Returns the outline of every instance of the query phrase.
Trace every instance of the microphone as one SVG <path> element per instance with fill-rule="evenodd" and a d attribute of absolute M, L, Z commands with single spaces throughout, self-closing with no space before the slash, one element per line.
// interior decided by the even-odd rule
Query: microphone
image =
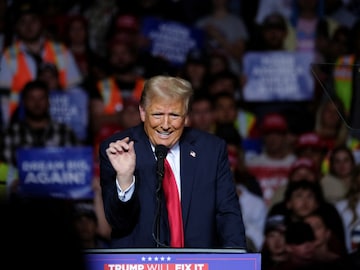
<path fill-rule="evenodd" d="M 157 245 L 157 247 L 166 246 L 160 242 L 160 218 L 161 214 L 162 194 L 162 184 L 164 176 L 164 161 L 166 157 L 168 152 L 168 148 L 166 146 L 162 145 L 156 145 L 155 150 L 155 155 L 157 159 L 157 165 L 156 172 L 158 181 L 157 184 L 158 184 L 156 189 L 157 207 L 156 215 L 155 217 L 153 233 L 153 237 Z"/>
<path fill-rule="evenodd" d="M 162 145 L 157 145 L 155 148 L 155 154 L 157 158 L 157 171 L 158 179 L 161 185 L 164 175 L 164 161 L 166 157 L 168 152 L 168 148 L 166 146 Z"/>

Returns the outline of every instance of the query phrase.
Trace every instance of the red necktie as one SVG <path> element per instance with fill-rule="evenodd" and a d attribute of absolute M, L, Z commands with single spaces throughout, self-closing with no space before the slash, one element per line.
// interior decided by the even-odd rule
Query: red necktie
<path fill-rule="evenodd" d="M 184 237 L 183 230 L 182 215 L 179 195 L 177 186 L 175 178 L 172 170 L 166 158 L 164 163 L 165 167 L 165 171 L 164 174 L 163 187 L 168 213 L 168 217 L 170 229 L 170 239 L 171 239 L 170 243 L 171 247 L 184 247 Z"/>

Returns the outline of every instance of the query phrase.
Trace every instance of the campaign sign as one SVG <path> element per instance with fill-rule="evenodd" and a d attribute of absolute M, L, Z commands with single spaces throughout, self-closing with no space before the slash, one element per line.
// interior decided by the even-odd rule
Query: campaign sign
<path fill-rule="evenodd" d="M 150 40 L 150 46 L 147 48 L 153 56 L 158 56 L 166 59 L 175 66 L 180 66 L 185 63 L 187 54 L 190 49 L 203 47 L 203 31 L 194 27 L 191 27 L 181 23 L 152 17 L 145 17 L 142 22 L 142 34 Z"/>
<path fill-rule="evenodd" d="M 56 121 L 66 124 L 73 129 L 75 133 L 80 140 L 85 140 L 87 137 L 89 117 L 88 104 L 88 97 L 84 89 L 78 87 L 74 87 L 66 90 L 54 90 L 50 91 L 50 110 L 51 118 Z"/>
<path fill-rule="evenodd" d="M 302 52 L 249 52 L 244 55 L 243 63 L 244 73 L 246 77 L 246 83 L 243 89 L 243 96 L 245 101 L 252 102 L 285 101 L 305 101 L 313 98 L 314 86 L 314 80 L 311 71 L 311 64 L 313 60 L 313 54 Z"/>
<path fill-rule="evenodd" d="M 19 193 L 26 196 L 39 197 L 48 197 L 70 199 L 89 199 L 93 198 L 92 184 L 93 172 L 93 151 L 91 147 L 53 147 L 48 148 L 39 148 L 19 149 L 17 153 L 19 180 Z"/>
<path fill-rule="evenodd" d="M 146 253 L 141 253 L 141 250 L 134 253 L 119 253 L 115 252 L 103 253 L 90 252 L 85 254 L 86 269 L 89 270 L 169 270 L 237 270 L 261 270 L 261 253 L 242 253 L 222 252 L 218 253 L 214 250 L 212 253 L 208 251 L 204 252 L 188 251 L 185 250 L 177 252 L 173 252 L 170 250 L 166 253 L 153 248 L 152 252 Z"/>

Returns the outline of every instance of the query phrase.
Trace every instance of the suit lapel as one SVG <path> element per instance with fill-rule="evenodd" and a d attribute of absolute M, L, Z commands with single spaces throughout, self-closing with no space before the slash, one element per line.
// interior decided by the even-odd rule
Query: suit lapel
<path fill-rule="evenodd" d="M 181 186 L 182 193 L 181 196 L 182 212 L 184 228 L 186 228 L 188 214 L 191 202 L 191 200 L 195 178 L 197 165 L 198 163 L 197 158 L 197 149 L 190 137 L 192 136 L 185 136 L 185 138 L 181 141 L 180 146 L 180 164 Z"/>
<path fill-rule="evenodd" d="M 133 139 L 135 143 L 134 148 L 135 146 L 136 158 L 136 169 L 135 174 L 138 174 L 138 172 L 142 172 L 143 174 L 142 180 L 142 184 L 147 185 L 150 191 L 154 190 L 157 184 L 156 169 L 156 159 L 154 155 L 148 138 L 144 130 L 142 124 L 134 129 L 134 132 L 131 139 Z"/>

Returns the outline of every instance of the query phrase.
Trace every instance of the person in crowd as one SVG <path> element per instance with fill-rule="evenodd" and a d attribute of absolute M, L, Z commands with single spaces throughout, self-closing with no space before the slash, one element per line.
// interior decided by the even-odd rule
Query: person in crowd
<path fill-rule="evenodd" d="M 195 92 L 202 91 L 206 89 L 208 77 L 209 75 L 208 71 L 209 67 L 209 58 L 203 49 L 194 48 L 188 51 L 185 63 L 182 66 L 179 72 L 178 76 L 183 78 L 187 80 L 191 83 L 193 88 Z"/>
<path fill-rule="evenodd" d="M 307 180 L 313 182 L 319 181 L 320 173 L 317 169 L 312 159 L 306 158 L 297 158 L 291 166 L 289 172 L 287 182 L 286 184 L 278 188 L 272 197 L 270 207 L 279 202 L 283 200 L 284 198 L 285 191 L 290 182 L 298 181 L 306 179 Z"/>
<path fill-rule="evenodd" d="M 208 78 L 207 83 L 207 90 L 211 96 L 214 96 L 220 93 L 225 92 L 226 92 L 234 96 L 236 101 L 239 101 L 240 97 L 240 90 L 239 77 L 233 72 L 228 70 L 224 70 L 224 71 L 214 74 Z"/>
<path fill-rule="evenodd" d="M 234 177 L 235 185 L 239 186 L 238 195 L 241 193 L 241 188 L 245 189 L 255 195 L 262 199 L 263 199 L 263 196 L 261 187 L 255 176 L 250 173 L 245 163 L 245 152 L 242 146 L 242 138 L 235 127 L 231 123 L 227 124 L 217 125 L 217 126 L 214 132 L 215 135 L 222 138 L 226 141 L 227 145 L 228 155 L 230 164 Z M 263 208 L 261 201 L 260 208 Z"/>
<path fill-rule="evenodd" d="M 286 260 L 282 262 L 272 269 L 282 270 L 289 269 L 295 270 L 302 269 L 312 269 L 315 263 L 314 252 L 315 248 L 314 244 L 315 236 L 311 226 L 303 221 L 295 221 L 286 225 L 285 238 L 287 254 L 288 256 Z"/>
<path fill-rule="evenodd" d="M 346 144 L 348 139 L 348 130 L 346 126 L 346 121 L 344 121 L 344 111 L 342 101 L 333 96 L 331 99 L 326 99 L 320 103 L 317 109 L 316 114 L 315 125 L 314 130 L 325 144 L 328 150 L 330 150 L 339 145 Z"/>
<path fill-rule="evenodd" d="M 276 0 L 259 0 L 256 16 L 255 20 L 258 25 L 262 24 L 265 19 L 268 15 L 272 13 L 277 12 L 287 19 L 290 19 L 292 11 L 292 0 L 288 1 Z"/>
<path fill-rule="evenodd" d="M 358 78 L 356 70 L 357 70 L 357 63 L 359 62 L 360 48 L 360 20 L 357 20 L 354 24 L 349 33 L 350 41 L 350 50 L 349 52 L 338 57 L 334 65 L 333 72 L 331 78 L 331 86 L 333 90 L 333 94 L 342 101 L 344 109 L 344 117 L 343 117 L 347 124 L 351 129 L 349 130 L 350 136 L 358 141 L 360 137 L 358 130 L 360 126 L 359 113 L 358 108 L 353 104 L 357 104 L 359 98 L 356 94 L 358 91 L 358 86 L 357 82 Z M 357 141 L 357 146 L 360 144 Z M 350 130 L 356 130 L 353 132 Z"/>
<path fill-rule="evenodd" d="M 265 17 L 263 22 L 259 26 L 260 31 L 259 37 L 255 37 L 259 40 L 258 44 L 255 44 L 253 49 L 258 49 L 262 51 L 290 51 L 286 47 L 285 41 L 288 34 L 289 28 L 288 23 L 283 15 L 278 12 L 274 12 L 269 14 Z"/>
<path fill-rule="evenodd" d="M 268 217 L 265 224 L 264 231 L 264 242 L 261 251 L 261 269 L 266 270 L 276 268 L 280 264 L 286 261 L 288 256 L 286 245 L 285 233 L 286 229 L 284 218 L 284 216 L 280 215 L 274 215 Z"/>
<path fill-rule="evenodd" d="M 296 50 L 302 52 L 309 52 L 314 54 L 314 63 L 327 63 L 327 58 L 332 49 L 330 44 L 334 36 L 335 31 L 340 25 L 338 21 L 330 17 L 325 11 L 326 3 L 330 1 L 318 0 L 307 1 L 301 0 L 295 1 L 294 10 L 292 18 L 292 24 L 295 30 L 294 42 Z M 330 78 L 330 82 L 332 76 L 329 76 L 329 65 L 315 65 L 312 66 L 312 71 L 316 78 L 315 85 L 315 92 L 313 100 L 315 111 L 325 95 L 324 94 L 324 87 L 327 92 L 328 90 L 328 86 L 324 86 L 323 82 Z"/>
<path fill-rule="evenodd" d="M 315 164 L 311 159 L 305 157 L 303 158 L 299 158 L 293 163 L 289 172 L 289 182 L 294 181 L 304 180 L 305 179 L 311 182 L 315 182 L 318 181 L 320 173 L 317 169 L 316 165 Z"/>
<path fill-rule="evenodd" d="M 230 65 L 228 59 L 224 53 L 216 51 L 213 52 L 208 54 L 208 69 L 209 77 L 216 74 L 231 70 Z"/>
<path fill-rule="evenodd" d="M 350 40 L 351 27 L 348 27 L 344 25 L 339 25 L 335 31 L 331 41 L 329 50 L 327 56 L 327 63 L 335 63 L 337 59 L 341 56 L 350 54 L 351 52 Z M 330 69 L 331 71 L 334 66 L 335 65 L 330 65 Z"/>
<path fill-rule="evenodd" d="M 262 188 L 264 198 L 268 206 L 270 205 L 271 199 L 278 188 L 287 183 L 288 173 L 292 164 L 296 158 L 295 154 L 287 152 L 286 135 L 288 127 L 286 119 L 281 113 L 269 113 L 264 116 L 259 127 L 263 142 L 263 148 L 261 153 L 251 158 L 246 160 L 246 165 L 251 173 L 257 178 Z"/>
<path fill-rule="evenodd" d="M 38 79 L 46 83 L 49 90 L 49 100 L 50 104 L 49 107 L 52 120 L 64 123 L 74 130 L 77 136 L 84 145 L 89 145 L 91 140 L 89 132 L 90 127 L 89 106 L 89 96 L 86 90 L 80 85 L 67 88 L 62 88 L 60 83 L 59 72 L 56 66 L 50 63 L 44 63 L 39 68 Z M 19 107 L 20 110 L 21 105 Z"/>
<path fill-rule="evenodd" d="M 108 126 L 115 126 L 121 129 L 125 120 L 123 116 L 124 103 L 128 100 L 132 100 L 138 102 L 140 98 L 144 84 L 145 78 L 138 74 L 136 70 L 137 52 L 135 47 L 115 39 L 109 44 L 108 59 L 111 72 L 107 77 L 97 82 L 90 95 L 90 108 L 91 128 L 94 139 L 102 129 Z"/>
<path fill-rule="evenodd" d="M 79 139 L 71 128 L 65 124 L 54 121 L 50 118 L 49 97 L 49 90 L 46 84 L 41 81 L 35 80 L 27 83 L 21 91 L 21 102 L 23 110 L 24 111 L 19 113 L 23 116 L 10 124 L 5 130 L 0 142 L 0 160 L 3 160 L 10 164 L 16 168 L 17 165 L 16 150 L 22 147 L 50 147 L 73 146 L 78 146 L 82 144 Z M 10 192 L 16 194 L 16 179 L 10 179 L 9 185 L 13 185 L 15 187 L 10 189 Z"/>
<path fill-rule="evenodd" d="M 313 0 L 309 1 L 299 0 L 295 0 L 292 6 L 292 12 L 290 20 L 296 34 L 293 37 L 294 47 L 296 51 L 317 53 L 316 60 L 320 61 L 323 57 L 328 47 L 329 42 L 336 28 L 338 27 L 339 23 L 325 14 L 323 6 L 325 0 Z"/>
<path fill-rule="evenodd" d="M 243 59 L 243 72 L 241 76 L 241 86 L 245 101 L 257 117 L 260 119 L 267 113 L 272 112 L 282 112 L 285 116 L 287 111 L 299 112 L 303 118 L 309 120 L 303 116 L 310 114 L 310 107 L 311 101 L 307 98 L 297 97 L 301 92 L 295 90 L 294 95 L 290 95 L 282 98 L 278 91 L 284 93 L 291 88 L 284 78 L 289 76 L 278 76 L 284 72 L 289 72 L 298 66 L 303 66 L 302 59 L 307 58 L 290 48 L 287 41 L 294 33 L 289 21 L 278 11 L 267 14 L 262 22 L 257 27 L 256 32 L 253 36 L 252 44 L 246 52 Z M 274 63 L 281 63 L 280 65 L 268 63 L 273 66 L 267 66 L 268 71 L 271 72 L 268 76 L 260 75 L 259 78 L 256 74 L 250 75 L 248 70 L 252 70 L 253 65 L 266 68 L 263 64 L 267 62 L 268 57 L 276 59 L 280 57 L 288 58 L 301 59 L 301 60 L 295 60 L 296 64 L 294 66 L 292 60 L 277 61 Z M 264 102 L 264 95 L 252 96 L 250 86 L 254 82 L 263 86 L 266 92 L 266 102 Z M 277 87 L 273 83 L 274 81 L 280 80 Z M 295 69 L 292 74 L 299 73 Z M 309 83 L 309 91 L 312 91 L 311 86 Z M 273 79 L 272 74 L 275 76 Z M 263 83 L 260 82 L 264 79 Z"/>
<path fill-rule="evenodd" d="M 100 146 L 100 180 L 106 217 L 112 228 L 112 247 L 159 247 L 226 248 L 246 248 L 245 229 L 229 163 L 225 141 L 209 133 L 186 127 L 189 104 L 193 91 L 189 82 L 177 77 L 158 75 L 146 81 L 142 94 L 139 107 L 142 123 L 121 133 L 117 133 L 103 141 Z M 163 199 L 164 207 L 158 207 Z M 170 208 L 170 203 L 178 208 Z M 204 201 L 204 193 L 208 197 Z"/>
<path fill-rule="evenodd" d="M 267 206 L 263 200 L 261 188 L 255 177 L 248 173 L 244 164 L 243 150 L 241 144 L 242 139 L 236 128 L 230 124 L 224 124 L 224 125 L 217 126 L 217 128 L 214 134 L 224 139 L 227 145 L 228 156 L 236 187 L 237 193 L 239 197 L 239 201 L 242 211 L 246 235 L 249 241 L 248 245 L 251 241 L 253 248 L 248 246 L 248 250 L 256 251 L 260 251 L 263 241 L 263 232 L 265 220 L 267 213 Z M 246 207 L 250 205 L 253 207 Z"/>
<path fill-rule="evenodd" d="M 235 98 L 233 94 L 225 91 L 212 95 L 214 111 L 214 115 L 216 126 L 219 125 L 226 125 L 230 124 L 234 126 L 235 128 L 238 113 L 238 109 L 237 104 Z M 239 134 L 241 133 L 238 130 Z"/>
<path fill-rule="evenodd" d="M 116 0 L 103 1 L 99 0 L 95 0 L 88 4 L 82 12 L 81 12 L 85 18 L 88 22 L 89 28 L 89 42 L 90 46 L 95 52 L 99 52 L 100 56 L 105 57 L 107 49 L 106 40 L 106 36 L 112 20 L 116 15 L 119 10 Z"/>
<path fill-rule="evenodd" d="M 345 233 L 346 244 L 348 252 L 354 252 L 359 250 L 360 242 L 359 238 L 360 228 L 360 167 L 358 163 L 353 169 L 350 183 L 349 188 L 345 196 L 345 198 L 335 203 L 336 208 L 339 212 L 344 225 Z"/>
<path fill-rule="evenodd" d="M 98 234 L 98 218 L 94 209 L 93 203 L 80 202 L 76 202 L 74 206 L 74 215 L 73 219 L 75 230 L 79 237 L 82 249 L 93 249 L 108 248 L 109 246 L 108 239 L 104 238 Z"/>
<path fill-rule="evenodd" d="M 295 153 L 296 148 L 298 140 L 301 134 L 311 131 L 313 131 L 314 127 L 315 117 L 313 113 L 308 110 L 299 110 L 299 108 L 290 106 L 289 108 L 282 111 L 285 116 L 287 120 L 288 126 L 288 131 L 286 140 L 288 145 L 288 151 Z"/>
<path fill-rule="evenodd" d="M 211 0 L 212 7 L 211 10 L 208 14 L 201 17 L 195 22 L 195 26 L 205 32 L 206 40 L 206 50 L 210 53 L 213 51 L 219 51 L 224 52 L 229 60 L 231 71 L 240 76 L 241 67 L 240 64 L 241 63 L 243 54 L 246 48 L 246 43 L 249 37 L 248 31 L 241 17 L 231 13 L 228 8 L 228 0 Z"/>
<path fill-rule="evenodd" d="M 133 48 L 134 48 L 137 53 L 136 69 L 139 75 L 147 79 L 153 76 L 161 74 L 176 75 L 178 71 L 178 67 L 174 66 L 170 61 L 161 55 L 154 55 L 150 49 L 151 39 L 142 32 L 142 28 L 147 26 L 143 24 L 143 17 L 139 16 L 137 10 L 133 11 L 119 10 L 111 20 L 108 28 L 105 39 L 108 43 L 115 39 L 117 42 L 124 43 Z M 106 51 L 110 49 L 107 47 Z"/>
<path fill-rule="evenodd" d="M 214 133 L 216 124 L 214 114 L 213 101 L 211 97 L 207 92 L 203 91 L 194 92 L 194 94 L 190 105 L 189 114 L 189 126 L 211 133 Z"/>
<path fill-rule="evenodd" d="M 214 111 L 214 116 L 216 125 L 229 124 L 234 125 L 243 139 L 259 139 L 259 133 L 256 116 L 250 111 L 243 107 L 236 101 L 236 97 L 233 92 L 229 92 L 225 90 L 222 90 L 212 96 Z M 218 85 L 223 86 L 223 83 Z"/>
<path fill-rule="evenodd" d="M 38 68 L 42 63 L 47 62 L 55 64 L 58 69 L 61 86 L 65 88 L 81 83 L 83 79 L 78 67 L 70 50 L 62 43 L 56 42 L 47 38 L 44 33 L 41 19 L 41 15 L 38 9 L 29 2 L 25 2 L 16 7 L 15 20 L 14 25 L 16 33 L 16 38 L 12 44 L 5 49 L 0 60 L 0 85 L 2 100 L 2 110 L 5 126 L 9 123 L 12 116 L 18 105 L 20 94 L 26 83 L 37 78 Z"/>
<path fill-rule="evenodd" d="M 337 66 L 337 61 L 343 57 L 344 55 L 348 55 L 352 54 L 351 39 L 351 28 L 340 24 L 336 29 L 330 41 L 327 49 L 324 55 L 324 60 L 315 65 L 316 69 L 315 70 L 316 78 L 322 86 L 322 93 L 334 100 L 335 106 L 339 102 L 345 102 L 335 94 L 333 83 L 334 83 L 334 71 Z M 338 109 L 339 114 L 341 114 L 344 122 L 348 121 L 345 109 L 345 104 L 341 104 Z M 319 106 L 324 102 L 321 99 L 317 106 Z M 321 70 L 321 73 L 317 71 L 317 70 Z M 315 111 L 319 108 L 315 108 Z"/>
<path fill-rule="evenodd" d="M 65 44 L 70 50 L 74 56 L 76 62 L 83 77 L 83 83 L 95 82 L 105 76 L 105 68 L 103 64 L 100 63 L 104 62 L 103 56 L 98 53 L 90 46 L 89 27 L 88 21 L 81 13 L 76 15 L 68 15 L 66 21 L 64 32 L 63 40 Z"/>
<path fill-rule="evenodd" d="M 285 192 L 284 200 L 272 206 L 268 212 L 268 216 L 279 214 L 284 215 L 286 223 L 302 220 L 315 211 L 321 211 L 326 219 L 332 220 L 331 224 L 329 224 L 329 228 L 332 232 L 329 247 L 330 245 L 331 250 L 341 255 L 346 254 L 344 227 L 339 212 L 333 204 L 325 200 L 319 182 L 313 182 L 306 179 L 289 183 Z"/>
<path fill-rule="evenodd" d="M 329 157 L 329 170 L 320 180 L 321 185 L 326 199 L 331 202 L 335 202 L 345 198 L 345 196 L 349 188 L 351 181 L 351 177 L 352 171 L 356 164 L 356 163 L 353 151 L 346 145 L 340 145 L 331 150 Z"/>
<path fill-rule="evenodd" d="M 316 211 L 305 217 L 304 221 L 309 224 L 312 228 L 315 236 L 314 247 L 315 245 L 314 258 L 320 262 L 324 262 L 328 263 L 333 262 L 341 257 L 340 254 L 330 250 L 329 243 L 331 235 L 331 231 L 328 224 L 332 220 L 327 220 L 324 215 L 322 211 Z"/>
<path fill-rule="evenodd" d="M 320 173 L 319 177 L 322 177 L 327 168 L 324 168 L 324 162 L 329 152 L 327 146 L 318 134 L 314 131 L 308 131 L 310 132 L 305 132 L 299 135 L 298 139 L 295 146 L 295 153 L 298 158 L 307 158 L 312 159 L 315 165 L 317 171 L 321 172 Z"/>
<path fill-rule="evenodd" d="M 242 212 L 244 222 L 245 230 L 247 238 L 251 241 L 253 245 L 253 249 L 248 248 L 249 251 L 258 252 L 260 251 L 264 240 L 263 231 L 268 208 L 263 198 L 256 194 L 246 186 L 246 182 L 242 183 L 238 177 L 235 181 L 237 193 L 239 197 L 239 202 Z M 251 208 L 247 207 L 251 204 Z M 255 186 L 258 183 L 254 183 Z"/>

